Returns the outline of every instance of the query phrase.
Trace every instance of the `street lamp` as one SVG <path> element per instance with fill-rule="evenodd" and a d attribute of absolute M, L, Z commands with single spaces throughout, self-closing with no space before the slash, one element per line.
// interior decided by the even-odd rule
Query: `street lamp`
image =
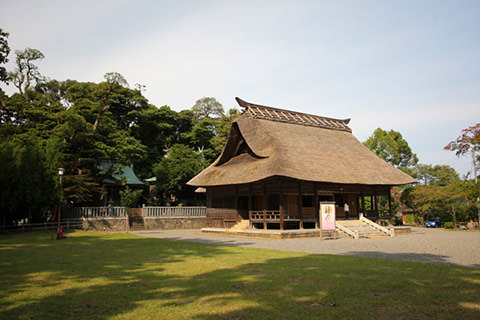
<path fill-rule="evenodd" d="M 61 225 L 61 212 L 62 194 L 62 177 L 64 173 L 64 169 L 62 168 L 58 168 L 59 181 L 60 189 L 60 194 L 58 210 L 58 220 L 57 235 L 57 239 L 61 239 L 61 233 L 60 235 Z"/>

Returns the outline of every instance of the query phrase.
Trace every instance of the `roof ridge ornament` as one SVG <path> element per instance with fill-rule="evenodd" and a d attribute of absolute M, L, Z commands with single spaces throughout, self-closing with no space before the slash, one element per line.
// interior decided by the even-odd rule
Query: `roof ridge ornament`
<path fill-rule="evenodd" d="M 343 131 L 352 132 L 351 128 L 347 126 L 351 119 L 337 119 L 299 112 L 255 104 L 247 102 L 237 97 L 236 98 L 237 103 L 244 109 L 242 113 L 254 118 L 288 123 L 302 125 L 310 126 Z"/>

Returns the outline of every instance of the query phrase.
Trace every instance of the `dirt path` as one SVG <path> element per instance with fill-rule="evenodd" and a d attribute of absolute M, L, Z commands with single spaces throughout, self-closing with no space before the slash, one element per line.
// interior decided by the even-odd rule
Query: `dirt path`
<path fill-rule="evenodd" d="M 334 240 L 321 240 L 317 238 L 293 239 L 280 240 L 232 237 L 200 234 L 198 230 L 179 230 L 145 231 L 133 232 L 137 234 L 143 236 L 177 240 L 191 241 L 211 244 L 260 248 L 288 251 L 355 256 L 364 257 L 379 258 L 441 264 L 447 264 L 475 268 L 480 268 L 480 232 L 473 232 L 449 231 L 442 229 L 413 228 L 411 234 L 401 235 L 391 238 L 363 239 L 356 240 L 347 238 L 341 238 Z"/>

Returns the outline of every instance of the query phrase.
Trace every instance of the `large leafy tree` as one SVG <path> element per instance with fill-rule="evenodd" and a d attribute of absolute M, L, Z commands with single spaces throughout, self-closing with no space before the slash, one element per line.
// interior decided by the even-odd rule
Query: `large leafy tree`
<path fill-rule="evenodd" d="M 407 203 L 413 209 L 415 214 L 423 219 L 435 216 L 441 216 L 445 221 L 451 218 L 455 227 L 457 226 L 457 219 L 467 219 L 470 205 L 469 198 L 469 183 L 459 179 L 447 185 L 419 185 L 406 189 L 402 195 L 402 200 Z"/>
<path fill-rule="evenodd" d="M 46 81 L 36 64 L 45 57 L 39 50 L 28 48 L 22 51 L 16 51 L 15 70 L 8 73 L 4 66 L 10 51 L 7 40 L 9 34 L 0 29 L 0 53 L 1 81 L 10 81 L 19 90 L 10 97 L 0 90 L 0 159 L 6 171 L 0 173 L 0 211 L 4 220 L 10 223 L 28 217 L 35 218 L 58 201 L 57 168 L 65 168 L 63 183 L 63 198 L 66 203 L 76 206 L 94 204 L 99 197 L 101 183 L 104 177 L 99 173 L 99 161 L 108 160 L 119 166 L 134 164 L 138 178 L 150 178 L 155 166 L 159 187 L 164 194 L 172 195 L 180 201 L 191 196 L 192 188 L 184 187 L 184 183 L 209 164 L 220 152 L 226 139 L 231 121 L 237 112 L 224 113 L 223 107 L 215 98 L 207 97 L 198 100 L 192 109 L 177 112 L 166 106 L 158 108 L 150 104 L 142 94 L 142 86 L 131 87 L 121 74 L 114 72 L 106 73 L 102 83 L 82 82 L 73 80 L 59 81 L 54 80 Z M 22 195 L 27 201 L 19 202 L 13 195 Z M 21 174 L 22 179 L 13 179 Z M 36 192 L 35 186 L 41 188 Z"/>
<path fill-rule="evenodd" d="M 194 118 L 195 122 L 197 122 L 205 118 L 216 119 L 221 118 L 224 114 L 224 110 L 222 104 L 212 97 L 204 97 L 197 100 L 192 108 L 194 114 Z"/>
<path fill-rule="evenodd" d="M 0 82 L 6 82 L 8 79 L 8 73 L 6 69 L 3 65 L 7 63 L 9 60 L 8 61 L 8 56 L 10 52 L 10 48 L 8 42 L 9 33 L 4 31 L 1 27 L 0 30 Z"/>
<path fill-rule="evenodd" d="M 466 154 L 471 153 L 472 157 L 474 172 L 474 179 L 476 187 L 475 192 L 477 196 L 477 206 L 478 220 L 480 224 L 480 194 L 478 182 L 478 172 L 480 165 L 480 123 L 477 124 L 462 130 L 462 134 L 455 140 L 452 141 L 444 147 L 445 150 L 454 151 L 458 157 Z"/>
<path fill-rule="evenodd" d="M 0 170 L 0 210 L 3 224 L 14 224 L 18 222 L 22 219 L 28 219 L 29 222 L 40 221 L 49 209 L 56 201 L 58 193 L 54 174 L 50 168 L 41 144 L 41 139 L 26 134 L 22 134 L 7 141 L 0 142 L 0 161 L 2 164 L 2 170 Z"/>
<path fill-rule="evenodd" d="M 231 124 L 239 115 L 239 111 L 236 109 L 229 109 L 228 114 L 224 115 L 217 120 L 215 128 L 216 134 L 210 141 L 216 156 L 220 155 L 226 143 L 227 138 L 230 130 Z"/>
<path fill-rule="evenodd" d="M 402 137 L 401 133 L 393 130 L 386 131 L 378 127 L 373 133 L 363 144 L 380 157 L 394 166 L 400 168 L 407 168 L 416 165 L 418 162 L 417 154 L 413 153 L 406 140 Z"/>
<path fill-rule="evenodd" d="M 182 199 L 187 199 L 192 198 L 193 188 L 185 184 L 187 182 L 207 166 L 208 162 L 204 158 L 201 152 L 196 151 L 185 145 L 177 144 L 172 146 L 164 158 L 163 157 L 159 163 L 155 165 L 153 171 L 157 179 L 157 189 L 160 195 L 167 201 Z"/>
<path fill-rule="evenodd" d="M 19 50 L 15 51 L 16 57 L 15 61 L 16 67 L 15 71 L 9 73 L 9 78 L 17 88 L 20 94 L 24 96 L 27 100 L 27 94 L 29 89 L 45 80 L 39 71 L 38 66 L 34 63 L 38 60 L 43 60 L 44 56 L 42 52 L 37 49 L 27 48 L 24 50 Z"/>
<path fill-rule="evenodd" d="M 418 182 L 424 185 L 430 185 L 445 186 L 460 180 L 458 174 L 455 169 L 447 165 L 431 165 L 419 164 L 411 170 L 412 175 L 416 178 Z"/>

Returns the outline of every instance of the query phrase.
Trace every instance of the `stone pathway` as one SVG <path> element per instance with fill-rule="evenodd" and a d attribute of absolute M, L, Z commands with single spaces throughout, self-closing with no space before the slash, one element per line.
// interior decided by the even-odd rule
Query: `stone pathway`
<path fill-rule="evenodd" d="M 221 236 L 201 234 L 199 230 L 171 230 L 149 231 L 139 231 L 131 233 L 143 236 L 175 240 L 190 241 L 219 245 L 261 248 L 286 251 L 342 255 L 400 260 L 429 263 L 446 264 L 480 269 L 480 232 L 452 231 L 440 229 L 412 228 L 412 234 L 399 235 L 393 238 L 361 239 L 356 240 L 348 238 L 341 238 L 329 240 L 322 240 L 318 238 L 286 239 L 280 240 L 270 239 L 245 238 L 229 236 Z"/>

